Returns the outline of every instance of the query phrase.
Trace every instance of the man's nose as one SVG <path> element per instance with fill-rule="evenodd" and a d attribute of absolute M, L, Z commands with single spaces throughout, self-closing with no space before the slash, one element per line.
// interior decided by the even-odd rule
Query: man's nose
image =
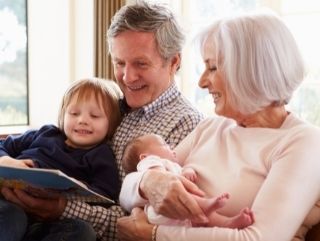
<path fill-rule="evenodd" d="M 132 67 L 130 66 L 126 66 L 124 69 L 123 81 L 127 83 L 129 83 L 135 81 L 137 78 L 137 74 L 136 70 Z"/>

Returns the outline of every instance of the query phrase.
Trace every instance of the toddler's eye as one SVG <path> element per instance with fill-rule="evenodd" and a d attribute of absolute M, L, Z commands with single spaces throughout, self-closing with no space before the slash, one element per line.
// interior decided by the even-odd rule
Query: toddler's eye
<path fill-rule="evenodd" d="M 94 118 L 98 118 L 102 115 L 98 114 L 91 114 L 91 117 Z"/>

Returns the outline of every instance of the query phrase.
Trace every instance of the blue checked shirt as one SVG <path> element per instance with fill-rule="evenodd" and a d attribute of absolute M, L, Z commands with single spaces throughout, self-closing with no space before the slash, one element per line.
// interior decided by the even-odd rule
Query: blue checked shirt
<path fill-rule="evenodd" d="M 138 136 L 148 133 L 155 133 L 161 135 L 173 149 L 183 138 L 187 136 L 203 118 L 202 114 L 193 107 L 186 98 L 182 96 L 175 83 L 173 84 L 155 101 L 143 107 L 133 111 L 127 111 L 124 115 L 122 122 L 115 132 L 112 142 L 112 148 L 115 154 L 120 176 L 122 181 L 125 176 L 121 163 L 123 152 L 126 145 L 129 141 Z M 116 233 L 116 219 L 127 214 L 117 205 L 106 208 L 99 206 L 92 206 L 83 202 L 68 201 L 64 212 L 61 218 L 80 218 L 92 224 L 99 240 L 117 240 Z"/>

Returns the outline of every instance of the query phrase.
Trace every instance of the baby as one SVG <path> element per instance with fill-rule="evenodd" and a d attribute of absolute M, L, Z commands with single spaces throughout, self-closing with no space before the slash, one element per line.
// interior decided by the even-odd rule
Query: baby
<path fill-rule="evenodd" d="M 128 143 L 125 149 L 122 161 L 123 168 L 127 174 L 134 171 L 144 171 L 148 169 L 157 169 L 171 172 L 178 175 L 182 175 L 194 183 L 197 179 L 197 174 L 195 170 L 188 166 L 181 167 L 178 161 L 175 153 L 163 139 L 161 136 L 154 134 L 145 134 L 147 135 L 139 136 Z M 205 226 L 214 226 L 234 228 L 242 229 L 250 225 L 254 222 L 254 217 L 252 211 L 248 208 L 242 209 L 239 214 L 233 217 L 227 217 L 217 213 L 216 210 L 224 206 L 229 196 L 228 192 L 217 197 L 211 198 L 205 198 L 194 195 L 195 199 L 208 217 L 209 221 Z M 152 206 L 148 204 L 145 207 L 145 211 L 148 217 L 149 223 L 157 224 L 197 226 L 197 224 L 193 223 L 189 220 L 174 220 L 156 213 Z M 120 196 L 125 194 L 120 191 Z"/>

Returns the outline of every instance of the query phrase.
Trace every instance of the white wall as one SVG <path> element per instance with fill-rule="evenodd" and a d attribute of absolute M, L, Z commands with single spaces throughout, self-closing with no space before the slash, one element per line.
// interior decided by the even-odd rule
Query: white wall
<path fill-rule="evenodd" d="M 93 76 L 93 0 L 28 0 L 28 26 L 29 30 L 28 34 L 29 52 L 29 92 L 30 108 L 29 110 L 31 127 L 38 127 L 44 124 L 51 123 L 56 123 L 59 105 L 63 94 L 70 82 L 83 77 Z"/>
<path fill-rule="evenodd" d="M 73 70 L 73 79 L 77 80 L 82 78 L 89 77 L 93 76 L 93 72 L 94 68 L 93 64 L 94 56 L 94 37 L 93 4 L 93 0 L 71 0 L 72 4 L 71 11 L 73 15 L 71 30 L 73 31 L 72 39 L 71 44 L 72 53 L 73 57 L 71 63 L 73 65 L 71 69 Z"/>

